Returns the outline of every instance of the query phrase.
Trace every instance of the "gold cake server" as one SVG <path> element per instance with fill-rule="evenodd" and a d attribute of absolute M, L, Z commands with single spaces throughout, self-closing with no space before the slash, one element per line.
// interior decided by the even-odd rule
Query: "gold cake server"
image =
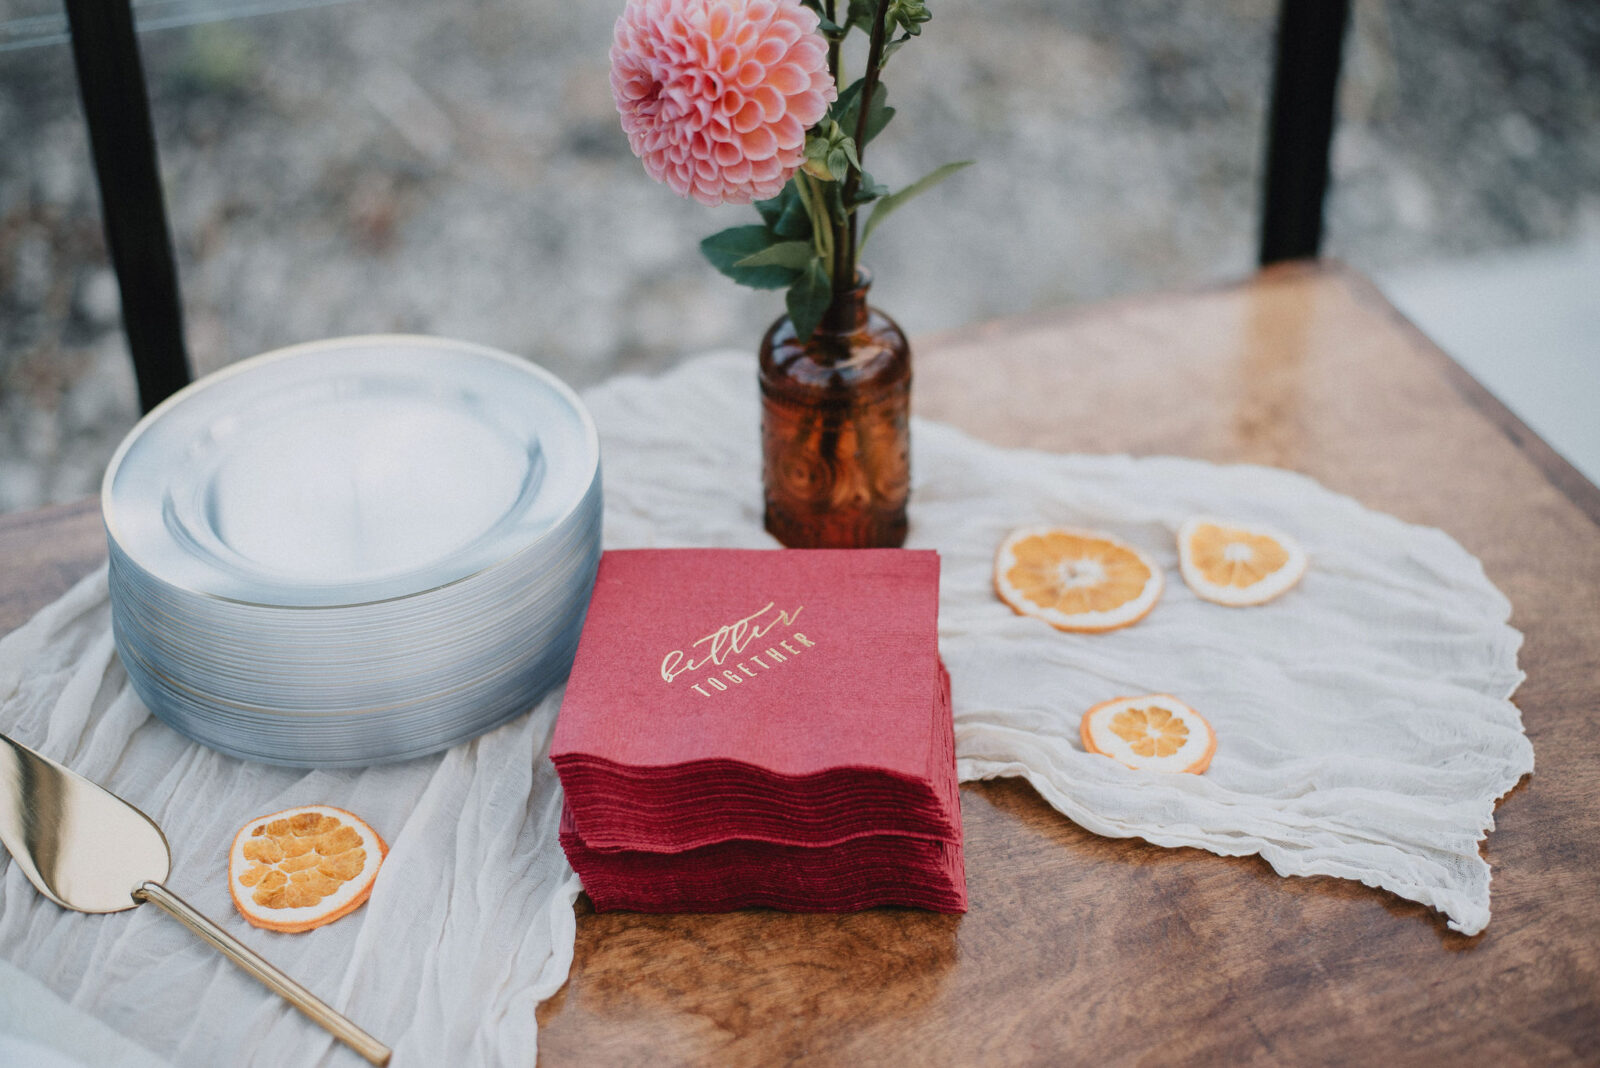
<path fill-rule="evenodd" d="M 0 839 L 27 878 L 41 893 L 62 907 L 88 913 L 106 913 L 132 909 L 147 901 L 167 912 L 374 1065 L 387 1064 L 392 1051 L 223 930 L 162 885 L 170 871 L 170 850 L 161 829 L 141 811 L 85 778 L 0 733 Z"/>

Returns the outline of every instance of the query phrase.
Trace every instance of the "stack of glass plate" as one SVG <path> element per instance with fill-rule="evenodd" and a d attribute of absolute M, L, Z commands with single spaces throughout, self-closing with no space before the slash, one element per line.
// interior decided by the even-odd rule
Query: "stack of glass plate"
<path fill-rule="evenodd" d="M 574 392 L 549 373 L 516 357 L 466 343 L 407 336 L 372 336 L 302 345 L 247 360 L 197 382 L 166 401 L 135 427 L 109 464 L 102 492 L 116 644 L 135 689 L 157 717 L 205 745 L 242 758 L 296 766 L 354 766 L 421 756 L 475 736 L 526 710 L 570 669 L 600 552 L 601 485 L 596 427 Z"/>

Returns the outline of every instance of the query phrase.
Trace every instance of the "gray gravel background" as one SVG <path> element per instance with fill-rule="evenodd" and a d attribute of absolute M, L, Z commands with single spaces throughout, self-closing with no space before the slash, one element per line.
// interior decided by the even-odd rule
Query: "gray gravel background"
<path fill-rule="evenodd" d="M 192 357 L 202 372 L 280 345 L 339 334 L 397 330 L 460 336 L 531 356 L 580 387 L 622 370 L 654 369 L 710 346 L 753 347 L 781 300 L 726 283 L 698 258 L 700 236 L 754 218 L 747 208 L 702 209 L 652 182 L 629 153 L 610 103 L 605 55 L 620 0 L 363 0 L 342 5 L 151 32 L 142 37 L 181 272 Z M 887 78 L 899 115 L 868 159 L 872 172 L 897 187 L 950 158 L 980 161 L 880 230 L 866 258 L 876 269 L 875 300 L 915 333 L 1034 308 L 1238 276 L 1252 268 L 1274 2 L 1250 0 L 1184 4 L 1151 0 L 936 0 L 928 33 L 897 56 Z M 1327 251 L 1368 270 L 1565 238 L 1600 221 L 1600 5 L 1586 0 L 1357 0 L 1343 87 Z M 137 415 L 67 47 L 0 51 L 0 511 L 93 493 L 106 458 Z M 3 22 L 24 0 L 0 0 Z"/>

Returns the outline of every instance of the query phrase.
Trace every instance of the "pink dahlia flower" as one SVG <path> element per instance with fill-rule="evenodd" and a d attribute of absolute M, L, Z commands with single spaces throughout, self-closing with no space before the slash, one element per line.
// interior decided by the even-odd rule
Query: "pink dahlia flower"
<path fill-rule="evenodd" d="M 706 204 L 743 203 L 775 196 L 802 161 L 806 129 L 821 119 L 837 93 L 827 68 L 827 42 L 817 33 L 818 16 L 795 0 L 630 0 L 617 22 L 611 53 L 611 87 L 630 145 L 650 174 L 680 194 Z"/>

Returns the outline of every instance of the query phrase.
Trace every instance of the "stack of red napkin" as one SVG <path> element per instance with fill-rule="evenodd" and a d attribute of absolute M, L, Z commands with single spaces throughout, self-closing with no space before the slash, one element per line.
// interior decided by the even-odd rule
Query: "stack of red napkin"
<path fill-rule="evenodd" d="M 636 550 L 605 553 L 550 751 L 567 793 L 560 841 L 598 910 L 717 911 L 760 905 L 798 911 L 845 911 L 892 903 L 959 913 L 966 905 L 948 678 L 937 654 L 938 556 L 934 552 L 891 550 Z"/>

